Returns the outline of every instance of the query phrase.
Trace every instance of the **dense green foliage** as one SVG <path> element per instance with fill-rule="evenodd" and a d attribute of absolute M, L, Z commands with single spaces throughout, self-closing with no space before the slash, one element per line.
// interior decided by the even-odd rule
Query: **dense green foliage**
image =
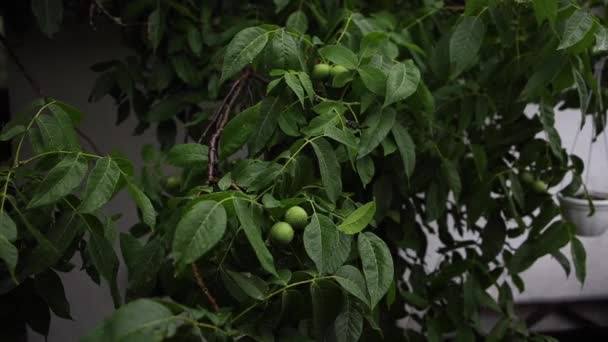
<path fill-rule="evenodd" d="M 570 193 L 581 188 L 582 161 L 564 151 L 554 125 L 554 106 L 580 108 L 601 133 L 605 122 L 601 76 L 608 38 L 603 16 L 576 1 L 467 1 L 466 5 L 445 1 L 174 1 L 116 1 L 113 8 L 134 55 L 123 60 L 105 61 L 92 67 L 101 74 L 90 96 L 93 101 L 109 95 L 117 101 L 118 124 L 132 114 L 140 121 L 136 133 L 154 127 L 161 147 L 144 147 L 145 165 L 137 177 L 131 164 L 119 155 L 100 156 L 81 150 L 74 128 L 82 115 L 67 105 L 49 98 L 33 106 L 2 132 L 2 140 L 14 139 L 18 145 L 12 166 L 2 170 L 3 195 L 0 210 L 0 258 L 4 261 L 1 293 L 29 286 L 41 310 L 69 318 L 69 308 L 56 273 L 71 270 L 70 257 L 78 252 L 91 279 L 108 281 L 118 310 L 83 340 L 90 341 L 147 341 L 228 340 L 246 336 L 255 340 L 402 341 L 440 341 L 443 334 L 455 333 L 458 341 L 472 341 L 483 335 L 490 341 L 513 340 L 550 341 L 529 332 L 513 311 L 513 290 L 525 290 L 519 274 L 549 253 L 570 273 L 570 262 L 559 250 L 571 242 L 575 273 L 581 282 L 585 276 L 585 254 L 571 224 L 562 220 L 559 207 L 548 191 L 571 173 Z M 99 210 L 118 192 L 126 190 L 138 205 L 141 221 L 127 233 L 118 234 L 113 221 Z M 59 29 L 61 1 L 31 1 L 42 30 L 50 35 Z M 124 302 L 116 289 L 117 253 L 122 253 L 128 272 L 128 288 Z M 501 317 L 492 329 L 481 328 L 481 310 L 491 310 Z M 28 138 L 35 154 L 26 159 L 19 154 L 24 140 Z M 428 250 L 428 238 L 439 239 L 439 251 Z M 176 142 L 177 129 L 185 129 L 187 142 Z M 528 104 L 538 104 L 533 115 L 523 114 Z M 31 327 L 44 333 L 49 321 Z M 438 252 L 440 263 L 428 262 Z M 524 238 L 516 248 L 511 241 Z"/>

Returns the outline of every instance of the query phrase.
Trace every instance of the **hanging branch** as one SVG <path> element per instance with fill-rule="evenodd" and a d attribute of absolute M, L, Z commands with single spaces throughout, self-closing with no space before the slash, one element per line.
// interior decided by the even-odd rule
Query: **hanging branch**
<path fill-rule="evenodd" d="M 9 56 L 17 67 L 23 76 L 34 90 L 39 97 L 44 98 L 46 97 L 40 86 L 31 75 L 27 70 L 21 61 L 17 56 L 10 46 L 5 36 L 0 33 L 0 40 Z M 78 135 L 82 138 L 88 143 L 95 153 L 101 155 L 102 153 L 91 138 L 77 127 L 74 127 Z"/>
<path fill-rule="evenodd" d="M 235 81 L 222 103 L 212 117 L 210 122 L 199 140 L 199 142 L 206 136 L 211 126 L 215 125 L 215 129 L 210 139 L 209 145 L 208 164 L 208 182 L 210 183 L 214 182 L 215 166 L 217 159 L 217 143 L 226 124 L 230 115 L 231 110 L 239 96 L 245 86 L 248 79 L 253 74 L 248 68 L 243 73 L 240 78 Z"/>
<path fill-rule="evenodd" d="M 219 307 L 216 300 L 215 299 L 210 292 L 206 286 L 201 274 L 196 263 L 192 263 L 192 269 L 198 285 L 201 290 L 203 293 L 207 298 L 215 312 L 219 312 Z"/>

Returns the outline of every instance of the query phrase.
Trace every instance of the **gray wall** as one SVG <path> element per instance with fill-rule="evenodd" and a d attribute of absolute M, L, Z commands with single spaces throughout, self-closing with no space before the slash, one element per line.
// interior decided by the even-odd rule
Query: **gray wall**
<path fill-rule="evenodd" d="M 87 25 L 81 27 L 69 27 L 51 40 L 36 33 L 28 34 L 16 52 L 29 71 L 48 95 L 74 105 L 86 114 L 81 129 L 92 137 L 103 153 L 109 153 L 116 149 L 124 153 L 138 164 L 141 164 L 140 149 L 143 144 L 156 143 L 153 130 L 149 130 L 145 135 L 135 137 L 131 135 L 136 123 L 131 119 L 115 128 L 116 110 L 112 100 L 108 98 L 96 103 L 88 103 L 87 99 L 96 77 L 95 73 L 89 69 L 90 64 L 127 55 L 128 51 L 119 45 L 119 32 L 113 27 L 98 28 L 94 33 Z M 53 317 L 49 337 L 50 342 L 77 341 L 79 337 L 89 331 L 114 309 L 107 285 L 98 286 L 89 280 L 87 273 L 78 271 L 80 260 L 77 256 L 74 260 L 77 266 L 75 271 L 62 275 L 67 296 L 71 306 L 73 321 Z M 14 67 L 10 71 L 10 89 L 12 112 L 14 113 L 36 97 L 35 92 Z M 107 214 L 124 213 L 123 218 L 117 223 L 120 229 L 124 231 L 137 221 L 136 209 L 132 202 L 124 194 L 120 194 L 106 209 Z M 119 272 L 119 283 L 124 285 L 126 278 L 125 269 L 122 265 Z M 31 341 L 44 341 L 43 337 L 32 332 Z M 84 148 L 89 148 L 84 141 Z"/>
<path fill-rule="evenodd" d="M 131 119 L 118 127 L 114 127 L 115 117 L 115 107 L 110 99 L 91 104 L 86 101 L 96 74 L 88 69 L 95 62 L 123 56 L 129 53 L 119 43 L 119 32 L 113 27 L 100 28 L 95 33 L 87 26 L 68 28 L 51 40 L 34 33 L 27 36 L 23 45 L 17 49 L 17 53 L 32 75 L 49 95 L 74 105 L 87 114 L 81 129 L 89 134 L 105 153 L 118 149 L 140 164 L 140 147 L 147 143 L 156 143 L 152 129 L 142 136 L 135 137 L 131 135 L 136 123 Z M 608 234 L 598 238 L 582 238 L 588 253 L 588 281 L 582 289 L 573 276 L 567 280 L 557 262 L 549 257 L 543 259 L 524 274 L 527 291 L 517 296 L 518 301 L 524 302 L 551 301 L 569 299 L 608 297 L 608 267 L 603 263 L 608 255 Z M 83 272 L 74 271 L 63 276 L 67 295 L 72 307 L 73 322 L 53 317 L 49 337 L 50 342 L 75 341 L 113 310 L 112 302 L 107 287 L 94 285 Z M 34 98 L 36 94 L 13 67 L 10 71 L 11 102 L 14 112 Z M 608 178 L 604 175 L 608 164 L 608 153 L 601 145 L 594 149 L 591 178 L 592 186 L 608 191 Z M 123 231 L 136 222 L 135 206 L 122 194 L 108 206 L 107 213 L 125 213 L 118 225 Z M 557 125 L 565 145 L 570 148 L 578 126 L 579 114 L 575 112 L 564 112 L 557 115 Z M 576 153 L 585 157 L 589 147 L 589 130 L 580 135 Z M 120 267 L 119 280 L 123 286 L 126 278 L 124 267 Z M 42 337 L 32 333 L 31 341 L 43 341 Z M 605 313 L 593 313 L 597 317 L 606 317 Z M 554 321 L 553 326 L 561 323 Z M 565 254 L 570 255 L 567 248 Z"/>

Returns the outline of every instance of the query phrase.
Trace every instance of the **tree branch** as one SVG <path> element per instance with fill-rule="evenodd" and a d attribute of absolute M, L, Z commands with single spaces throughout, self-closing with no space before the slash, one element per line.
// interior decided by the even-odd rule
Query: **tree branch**
<path fill-rule="evenodd" d="M 42 98 L 46 97 L 41 87 L 35 80 L 27 70 L 24 65 L 11 47 L 8 41 L 4 35 L 0 33 L 0 41 L 3 45 L 7 53 L 19 70 L 20 72 L 29 84 L 34 90 L 36 92 L 37 96 Z M 79 129 L 80 128 L 75 127 L 77 134 L 81 137 L 88 143 L 95 153 L 100 155 L 102 154 L 100 150 L 89 136 Z"/>
<path fill-rule="evenodd" d="M 206 134 L 211 126 L 215 123 L 215 129 L 209 143 L 208 174 L 208 182 L 211 183 L 215 181 L 214 173 L 215 175 L 215 165 L 217 161 L 217 143 L 226 124 L 233 106 L 238 98 L 244 87 L 248 78 L 251 76 L 251 71 L 247 69 L 238 80 L 235 81 L 219 108 L 211 119 L 211 121 L 205 130 L 199 141 L 200 142 Z"/>
<path fill-rule="evenodd" d="M 202 276 L 195 262 L 192 265 L 192 269 L 198 285 L 201 290 L 205 296 L 206 296 L 212 307 L 215 312 L 219 312 L 219 307 L 215 299 L 211 294 L 207 287 L 206 286 Z"/>

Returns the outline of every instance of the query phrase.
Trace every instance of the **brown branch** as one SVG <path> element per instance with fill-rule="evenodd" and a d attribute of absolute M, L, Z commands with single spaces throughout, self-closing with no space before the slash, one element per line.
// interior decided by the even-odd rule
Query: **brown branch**
<path fill-rule="evenodd" d="M 246 81 L 251 75 L 250 71 L 247 69 L 233 85 L 216 113 L 218 117 L 213 118 L 208 127 L 209 128 L 215 120 L 215 130 L 209 142 L 208 175 L 208 182 L 213 183 L 215 179 L 214 175 L 215 171 L 215 165 L 217 161 L 217 143 L 226 124 L 233 106 L 238 98 L 245 85 Z"/>
<path fill-rule="evenodd" d="M 211 118 L 209 123 L 200 137 L 198 142 L 200 143 L 207 134 L 212 126 L 216 124 L 217 120 L 222 114 L 228 102 L 233 96 L 234 93 L 239 86 L 242 81 L 241 77 L 232 84 L 231 88 L 224 98 L 221 104 L 216 110 Z"/>
<path fill-rule="evenodd" d="M 196 279 L 197 283 L 199 287 L 210 303 L 214 311 L 217 312 L 219 311 L 219 307 L 215 299 L 210 292 L 206 286 L 202 276 L 195 262 L 192 265 L 192 270 Z"/>
<path fill-rule="evenodd" d="M 41 86 L 38 84 L 28 71 L 9 44 L 8 41 L 4 35 L 0 33 L 0 40 L 9 56 L 17 67 L 23 76 L 36 93 L 38 97 L 45 98 L 46 96 L 42 90 Z M 75 127 L 77 134 L 84 139 L 97 154 L 102 154 L 100 150 L 91 138 L 79 129 Z"/>

